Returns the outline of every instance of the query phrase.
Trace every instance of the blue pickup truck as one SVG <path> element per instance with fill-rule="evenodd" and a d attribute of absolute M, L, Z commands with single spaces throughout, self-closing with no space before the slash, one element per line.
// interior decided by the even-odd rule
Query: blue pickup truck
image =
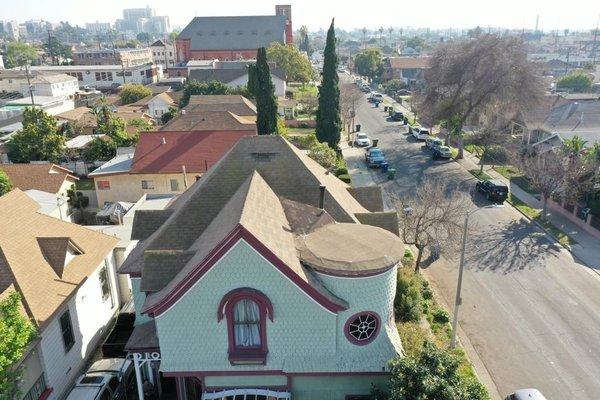
<path fill-rule="evenodd" d="M 365 156 L 365 160 L 367 164 L 370 168 L 378 168 L 382 163 L 386 162 L 385 157 L 383 153 L 380 148 L 374 147 L 367 149 Z"/>

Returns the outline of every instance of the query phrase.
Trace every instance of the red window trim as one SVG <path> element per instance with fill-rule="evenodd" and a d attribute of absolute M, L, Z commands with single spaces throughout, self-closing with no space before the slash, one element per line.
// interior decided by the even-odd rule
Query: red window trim
<path fill-rule="evenodd" d="M 273 321 L 273 310 L 272 303 L 266 295 L 256 289 L 248 288 L 240 288 L 231 291 L 224 296 L 219 305 L 217 317 L 219 323 L 225 317 L 227 321 L 228 339 L 228 350 L 229 360 L 231 364 L 265 364 L 268 352 L 266 326 L 266 319 L 268 314 L 270 320 Z M 254 348 L 239 348 L 235 346 L 233 309 L 235 304 L 241 300 L 253 300 L 258 305 L 260 316 L 260 330 L 261 346 Z"/>
<path fill-rule="evenodd" d="M 359 346 L 363 346 L 368 344 L 374 341 L 377 337 L 380 331 L 381 327 L 381 318 L 376 312 L 372 311 L 363 311 L 355 314 L 349 317 L 346 322 L 344 326 L 344 333 L 348 341 L 355 345 Z M 349 331 L 350 324 L 358 317 L 365 314 L 373 315 L 376 321 L 376 328 L 374 333 L 368 339 L 362 340 L 358 340 L 351 335 Z"/>

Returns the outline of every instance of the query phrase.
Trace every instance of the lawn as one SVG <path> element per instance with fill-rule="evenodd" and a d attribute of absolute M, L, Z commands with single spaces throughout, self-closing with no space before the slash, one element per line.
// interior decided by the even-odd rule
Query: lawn
<path fill-rule="evenodd" d="M 77 190 L 95 190 L 95 187 L 93 179 L 87 178 L 81 178 L 79 179 L 81 180 L 77 181 L 76 186 Z"/>
<path fill-rule="evenodd" d="M 518 186 L 533 196 L 539 199 L 540 194 L 533 186 L 532 188 L 530 181 L 523 174 L 518 168 L 512 166 L 506 165 L 508 166 L 495 166 L 494 169 L 504 177 L 514 184 Z"/>
<path fill-rule="evenodd" d="M 561 245 L 565 246 L 573 245 L 577 243 L 573 238 L 569 236 L 563 231 L 555 226 L 550 222 L 541 218 L 541 210 L 529 206 L 517 197 L 510 193 L 507 201 L 532 220 L 536 221 L 538 223 L 555 237 Z"/>
<path fill-rule="evenodd" d="M 472 169 L 468 171 L 478 179 L 481 180 L 488 180 L 492 179 L 488 174 L 478 169 Z"/>
<path fill-rule="evenodd" d="M 314 134 L 316 129 L 312 128 L 296 128 L 288 127 L 287 129 L 288 135 L 293 136 L 298 136 Z"/>

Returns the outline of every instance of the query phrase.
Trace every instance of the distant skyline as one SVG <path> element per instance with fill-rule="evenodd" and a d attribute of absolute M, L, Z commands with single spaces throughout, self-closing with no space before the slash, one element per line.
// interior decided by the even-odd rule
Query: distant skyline
<path fill-rule="evenodd" d="M 418 1 L 396 1 L 384 0 L 369 2 L 326 0 L 303 0 L 299 1 L 282 1 L 281 4 L 292 4 L 293 24 L 295 30 L 306 24 L 310 30 L 326 29 L 332 17 L 336 17 L 336 26 L 348 30 L 355 28 L 400 27 L 443 29 L 449 28 L 496 27 L 515 29 L 534 29 L 536 18 L 539 14 L 539 28 L 546 31 L 558 29 L 587 30 L 595 28 L 600 14 L 600 0 L 572 0 L 566 3 L 553 0 L 465 0 L 443 1 L 422 0 Z M 276 2 L 261 0 L 198 1 L 182 0 L 104 0 L 100 2 L 90 2 L 83 0 L 0 0 L 0 19 L 23 21 L 31 19 L 43 19 L 51 22 L 68 21 L 72 24 L 83 26 L 87 22 L 113 22 L 122 16 L 122 9 L 150 6 L 156 10 L 157 15 L 168 15 L 172 26 L 184 26 L 195 16 L 234 15 L 258 15 L 273 14 Z"/>

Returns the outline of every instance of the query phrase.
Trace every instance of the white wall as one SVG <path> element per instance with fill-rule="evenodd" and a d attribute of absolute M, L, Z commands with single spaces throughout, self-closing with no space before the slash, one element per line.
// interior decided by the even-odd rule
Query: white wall
<path fill-rule="evenodd" d="M 69 97 L 74 95 L 77 91 L 79 87 L 77 79 L 73 77 L 73 80 L 57 83 L 34 83 L 34 95 L 39 96 L 46 96 L 57 97 L 62 96 Z M 21 94 L 25 97 L 29 96 L 29 87 L 26 82 L 22 82 L 20 88 Z"/>
<path fill-rule="evenodd" d="M 62 398 L 67 395 L 74 381 L 82 372 L 86 359 L 95 351 L 101 340 L 108 332 L 107 325 L 119 308 L 119 298 L 117 289 L 114 257 L 112 251 L 107 258 L 110 272 L 112 307 L 110 298 L 103 302 L 99 278 L 99 271 L 104 266 L 104 262 L 92 273 L 66 305 L 58 311 L 52 320 L 41 333 L 41 354 L 42 362 L 46 375 L 48 387 L 52 387 L 57 398 Z M 75 343 L 66 354 L 61 332 L 59 318 L 69 308 L 75 341 Z"/>
<path fill-rule="evenodd" d="M 275 89 L 275 95 L 278 97 L 285 97 L 286 85 L 285 81 L 272 74 L 271 75 L 272 81 L 274 85 Z M 247 86 L 248 82 L 248 74 L 246 74 L 231 82 L 227 85 L 233 88 L 235 88 L 243 86 Z"/>
<path fill-rule="evenodd" d="M 123 85 L 123 76 L 116 75 L 122 73 L 121 68 L 116 68 L 113 66 L 107 66 L 104 68 L 101 66 L 37 66 L 32 68 L 33 71 L 44 71 L 60 73 L 81 73 L 82 80 L 77 82 L 79 87 L 87 86 L 98 88 L 110 88 L 114 85 Z M 157 75 L 152 78 L 146 78 L 146 70 L 151 68 L 151 66 L 142 66 L 125 70 L 125 83 L 132 83 L 147 84 L 157 82 L 162 76 L 162 69 L 157 71 Z M 101 74 L 98 81 L 96 79 L 96 72 L 102 74 L 104 71 L 104 79 Z M 108 74 L 110 71 L 111 75 Z"/>
<path fill-rule="evenodd" d="M 148 102 L 148 110 L 151 117 L 155 118 L 159 118 L 165 113 L 169 111 L 169 104 L 168 104 L 161 99 L 159 98 L 155 98 Z"/>

